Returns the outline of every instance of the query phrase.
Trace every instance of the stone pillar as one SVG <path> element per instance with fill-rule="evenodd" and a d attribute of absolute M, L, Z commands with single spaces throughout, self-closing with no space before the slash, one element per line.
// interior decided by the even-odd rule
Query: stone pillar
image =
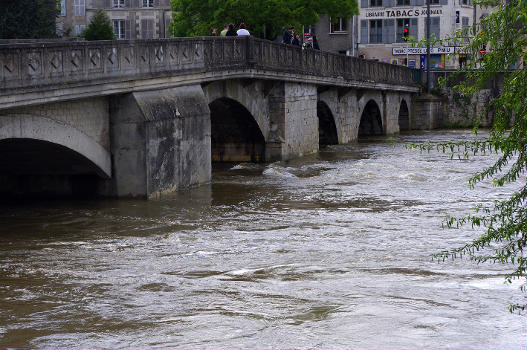
<path fill-rule="evenodd" d="M 317 152 L 319 148 L 318 121 L 317 112 L 317 86 L 308 84 L 284 82 L 276 85 L 272 90 L 269 95 L 270 134 L 266 147 L 266 155 L 267 161 L 280 160 L 286 160 L 308 154 Z"/>
<path fill-rule="evenodd" d="M 433 95 L 421 95 L 416 98 L 414 106 L 411 111 L 412 116 L 411 121 L 411 129 L 416 130 L 428 130 L 440 127 L 443 115 L 443 102 L 441 98 Z"/>
<path fill-rule="evenodd" d="M 348 88 L 332 88 L 319 93 L 319 100 L 327 104 L 332 113 L 337 130 L 339 144 L 346 144 L 356 140 L 357 131 L 354 132 L 354 129 L 358 129 L 357 113 L 357 97 L 356 90 Z"/>
<path fill-rule="evenodd" d="M 384 92 L 384 119 L 383 121 L 384 131 L 386 135 L 392 135 L 400 132 L 398 117 L 399 115 L 400 101 L 400 97 L 398 92 Z"/>
<path fill-rule="evenodd" d="M 211 177 L 210 138 L 210 112 L 201 87 L 198 85 L 155 91 L 137 92 L 113 98 L 110 106 L 111 120 L 111 142 L 113 165 L 112 194 L 119 197 L 157 197 L 183 187 L 210 181 Z"/>

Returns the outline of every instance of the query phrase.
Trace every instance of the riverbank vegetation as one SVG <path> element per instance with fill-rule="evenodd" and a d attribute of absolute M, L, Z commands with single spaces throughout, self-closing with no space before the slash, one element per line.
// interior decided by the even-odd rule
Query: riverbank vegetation
<path fill-rule="evenodd" d="M 416 145 L 410 146 L 428 150 L 437 149 L 462 158 L 486 152 L 494 152 L 499 156 L 494 164 L 473 175 L 469 180 L 469 186 L 473 187 L 484 181 L 491 181 L 495 186 L 516 185 L 517 190 L 504 200 L 495 202 L 490 206 L 476 207 L 472 214 L 462 217 L 447 216 L 445 223 L 446 227 L 484 227 L 484 234 L 460 247 L 440 252 L 434 257 L 440 260 L 451 258 L 467 257 L 479 263 L 484 262 L 511 263 L 514 268 L 505 276 L 508 282 L 518 279 L 522 280 L 521 289 L 523 293 L 527 292 L 527 211 L 526 204 L 527 188 L 526 184 L 527 160 L 527 76 L 526 72 L 527 56 L 527 2 L 523 0 L 474 0 L 475 6 L 493 8 L 488 16 L 480 19 L 479 23 L 445 40 L 451 42 L 466 42 L 466 51 L 473 59 L 459 72 L 467 76 L 453 88 L 466 100 L 476 104 L 474 97 L 491 82 L 498 80 L 501 82 L 499 93 L 494 95 L 474 119 L 474 133 L 477 133 L 481 121 L 490 112 L 493 116 L 490 130 L 483 139 L 451 143 Z M 511 311 L 525 313 L 527 309 L 527 302 L 509 306 Z"/>

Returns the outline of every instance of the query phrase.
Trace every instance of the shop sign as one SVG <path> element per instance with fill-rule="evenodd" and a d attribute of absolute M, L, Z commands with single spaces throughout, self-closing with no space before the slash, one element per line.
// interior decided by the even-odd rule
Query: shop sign
<path fill-rule="evenodd" d="M 405 47 L 403 48 L 392 48 L 392 55 L 426 55 L 427 53 L 427 48 L 418 47 L 414 48 L 410 47 Z M 430 48 L 430 54 L 451 54 L 455 52 L 455 47 L 434 47 Z"/>
<path fill-rule="evenodd" d="M 427 10 L 420 8 L 411 9 L 375 10 L 366 11 L 364 18 L 374 19 L 383 18 L 401 18 L 418 17 L 422 17 L 427 16 Z M 430 15 L 442 15 L 442 9 L 430 9 Z"/>

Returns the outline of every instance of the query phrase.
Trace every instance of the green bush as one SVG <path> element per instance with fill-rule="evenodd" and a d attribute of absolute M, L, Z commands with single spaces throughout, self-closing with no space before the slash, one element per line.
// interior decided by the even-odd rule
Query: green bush
<path fill-rule="evenodd" d="M 103 10 L 99 9 L 91 20 L 89 24 L 85 30 L 81 33 L 81 37 L 85 38 L 85 39 L 90 41 L 97 40 L 116 40 L 112 25 L 109 18 Z"/>

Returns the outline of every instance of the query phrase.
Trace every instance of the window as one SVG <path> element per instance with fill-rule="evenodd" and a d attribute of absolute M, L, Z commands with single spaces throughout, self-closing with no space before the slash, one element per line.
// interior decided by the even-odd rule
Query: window
<path fill-rule="evenodd" d="M 370 38 L 369 42 L 372 43 L 381 43 L 382 41 L 382 20 L 370 20 Z"/>
<path fill-rule="evenodd" d="M 465 5 L 469 5 L 468 0 L 460 0 L 460 4 Z"/>
<path fill-rule="evenodd" d="M 117 39 L 125 39 L 125 20 L 115 20 L 113 21 L 114 33 Z"/>
<path fill-rule="evenodd" d="M 142 7 L 145 8 L 153 8 L 154 6 L 154 1 L 152 0 L 143 0 L 143 4 Z"/>
<path fill-rule="evenodd" d="M 430 0 L 430 4 L 433 5 L 438 5 L 440 4 L 440 0 Z"/>
<path fill-rule="evenodd" d="M 397 23 L 396 42 L 406 42 L 406 40 L 405 39 L 409 37 L 410 24 L 410 20 L 409 18 L 407 19 L 397 19 Z"/>
<path fill-rule="evenodd" d="M 60 10 L 61 10 L 60 16 L 66 16 L 66 2 L 65 0 L 61 0 L 60 6 Z"/>
<path fill-rule="evenodd" d="M 383 0 L 370 0 L 370 7 L 381 7 L 383 6 L 382 1 Z"/>
<path fill-rule="evenodd" d="M 125 0 L 113 0 L 113 7 L 116 8 L 124 8 L 125 6 Z"/>
<path fill-rule="evenodd" d="M 86 25 L 75 25 L 75 35 L 80 36 L 85 29 L 86 29 Z"/>
<path fill-rule="evenodd" d="M 339 33 L 346 32 L 347 30 L 347 21 L 345 18 L 339 17 L 338 17 L 336 22 L 333 23 L 333 22 L 330 17 L 330 33 Z"/>
<path fill-rule="evenodd" d="M 85 0 L 74 0 L 75 17 L 76 16 L 85 16 Z"/>
<path fill-rule="evenodd" d="M 410 0 L 397 0 L 396 2 L 397 6 L 409 6 L 410 4 Z"/>
<path fill-rule="evenodd" d="M 141 39 L 153 39 L 154 37 L 154 20 L 152 19 L 142 19 L 141 22 Z"/>

